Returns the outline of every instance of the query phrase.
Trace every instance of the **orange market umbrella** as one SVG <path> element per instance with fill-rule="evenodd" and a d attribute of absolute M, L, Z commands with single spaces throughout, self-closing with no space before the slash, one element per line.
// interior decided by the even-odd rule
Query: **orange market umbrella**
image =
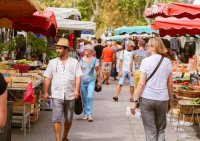
<path fill-rule="evenodd" d="M 7 17 L 15 17 L 24 16 L 28 16 L 32 15 L 35 11 L 37 11 L 41 12 L 42 10 L 42 9 L 37 1 L 38 0 L 0 0 L 0 18 Z"/>
<path fill-rule="evenodd" d="M 27 32 L 40 33 L 47 36 L 56 36 L 57 30 L 57 25 L 56 18 L 53 12 L 51 11 L 46 10 L 41 13 L 37 12 L 34 13 L 30 16 L 26 17 L 22 17 L 4 18 L 0 19 L 0 27 L 12 28 L 13 29 L 18 30 L 22 30 Z"/>

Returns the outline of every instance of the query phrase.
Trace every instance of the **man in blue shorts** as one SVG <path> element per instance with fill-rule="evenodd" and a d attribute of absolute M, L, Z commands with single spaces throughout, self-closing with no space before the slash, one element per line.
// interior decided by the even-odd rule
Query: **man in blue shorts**
<path fill-rule="evenodd" d="M 123 86 L 126 79 L 126 77 L 129 81 L 130 89 L 130 102 L 133 102 L 134 85 L 134 81 L 132 75 L 131 77 L 130 68 L 130 63 L 131 57 L 133 53 L 133 48 L 135 45 L 133 41 L 128 41 L 127 48 L 123 50 L 120 53 L 120 55 L 119 60 L 120 58 L 119 67 L 119 74 L 118 72 L 119 80 L 119 84 L 117 85 L 116 96 L 113 97 L 113 100 L 117 102 L 121 91 L 121 87 Z"/>

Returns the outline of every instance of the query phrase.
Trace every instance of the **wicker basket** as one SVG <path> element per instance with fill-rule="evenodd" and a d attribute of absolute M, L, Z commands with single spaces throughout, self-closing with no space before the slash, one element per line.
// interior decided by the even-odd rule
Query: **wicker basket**
<path fill-rule="evenodd" d="M 188 90 L 179 90 L 178 94 L 177 92 L 178 96 L 193 98 L 199 98 L 200 96 L 200 91 Z"/>

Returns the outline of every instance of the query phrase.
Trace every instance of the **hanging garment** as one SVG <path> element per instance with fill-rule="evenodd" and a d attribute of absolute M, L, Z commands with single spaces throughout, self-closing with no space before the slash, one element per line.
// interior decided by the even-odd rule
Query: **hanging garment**
<path fill-rule="evenodd" d="M 191 41 L 190 43 L 189 41 L 189 57 L 193 57 L 195 54 L 196 46 L 196 42 L 195 41 Z"/>
<path fill-rule="evenodd" d="M 75 38 L 73 33 L 71 33 L 68 37 L 69 42 L 69 46 L 73 48 L 74 46 L 74 38 Z"/>
<path fill-rule="evenodd" d="M 200 39 L 196 39 L 196 46 L 195 55 L 198 57 L 196 58 L 200 58 Z"/>
<path fill-rule="evenodd" d="M 182 36 L 177 38 L 179 39 L 181 44 L 181 48 L 185 48 L 184 47 L 186 41 L 186 37 Z"/>
<path fill-rule="evenodd" d="M 180 54 L 181 44 L 179 39 L 177 38 L 172 38 L 170 41 L 170 45 L 172 50 L 176 52 L 178 54 Z"/>

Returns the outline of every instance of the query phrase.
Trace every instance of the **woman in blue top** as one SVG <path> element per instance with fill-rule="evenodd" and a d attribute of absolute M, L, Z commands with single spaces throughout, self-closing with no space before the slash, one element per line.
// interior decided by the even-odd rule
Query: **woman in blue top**
<path fill-rule="evenodd" d="M 81 91 L 83 99 L 83 100 L 84 118 L 82 119 L 90 121 L 91 122 L 93 121 L 92 117 L 93 109 L 93 97 L 95 85 L 96 77 L 94 72 L 96 71 L 98 83 L 99 86 L 101 86 L 100 79 L 100 68 L 98 60 L 97 61 L 96 57 L 93 57 L 93 48 L 91 44 L 87 44 L 85 47 L 85 54 L 83 58 L 81 59 L 80 63 L 83 74 L 81 77 Z"/>

